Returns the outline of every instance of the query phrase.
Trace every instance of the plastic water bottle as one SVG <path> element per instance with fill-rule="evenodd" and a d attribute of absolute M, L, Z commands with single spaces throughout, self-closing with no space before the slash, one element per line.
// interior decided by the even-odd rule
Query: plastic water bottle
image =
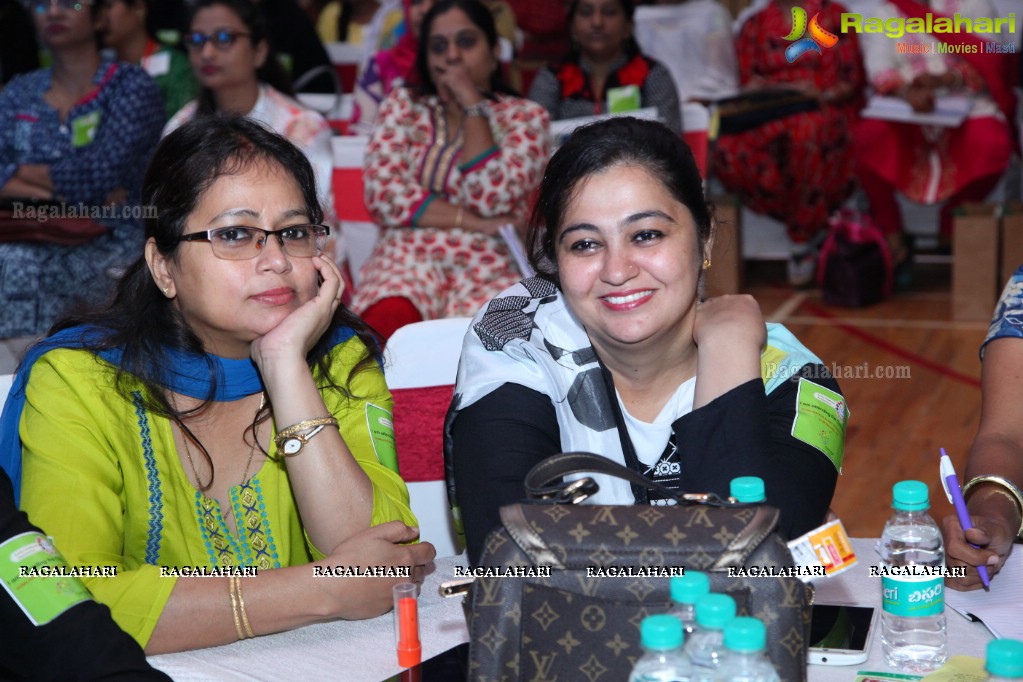
<path fill-rule="evenodd" d="M 730 496 L 743 503 L 762 503 L 766 501 L 765 489 L 763 479 L 753 476 L 745 476 L 732 479 L 730 485 Z"/>
<path fill-rule="evenodd" d="M 646 651 L 637 661 L 629 677 L 629 682 L 689 682 L 691 678 L 691 666 L 682 649 L 684 638 L 681 623 L 676 617 L 666 614 L 647 616 L 641 623 L 641 643 Z"/>
<path fill-rule="evenodd" d="M 893 488 L 893 514 L 886 524 L 880 542 L 883 599 L 882 622 L 882 642 L 888 665 L 916 673 L 933 670 L 945 662 L 947 655 L 947 642 L 943 582 L 944 554 L 942 534 L 927 512 L 929 508 L 928 489 L 924 482 L 910 480 L 897 483 Z M 936 575 L 929 575 L 935 568 L 940 572 Z"/>
<path fill-rule="evenodd" d="M 696 623 L 696 602 L 702 597 L 710 593 L 710 584 L 708 576 L 704 573 L 696 571 L 689 571 L 681 576 L 673 576 L 670 581 L 671 598 L 674 603 L 672 613 L 682 624 L 686 640 L 689 640 L 698 627 Z"/>
<path fill-rule="evenodd" d="M 988 682 L 1018 682 L 1023 679 L 1023 642 L 1012 639 L 998 639 L 988 642 L 986 653 L 986 669 L 989 675 Z"/>
<path fill-rule="evenodd" d="M 780 682 L 780 677 L 766 654 L 766 627 L 759 619 L 750 617 L 737 617 L 724 626 L 724 645 L 728 652 L 727 658 L 720 668 L 718 679 L 724 682 Z"/>
<path fill-rule="evenodd" d="M 685 650 L 693 666 L 693 682 L 712 682 L 717 679 L 717 673 L 726 655 L 723 640 L 723 627 L 734 618 L 736 613 L 736 603 L 730 595 L 712 593 L 698 599 L 696 607 L 696 619 L 698 628 L 689 639 Z"/>

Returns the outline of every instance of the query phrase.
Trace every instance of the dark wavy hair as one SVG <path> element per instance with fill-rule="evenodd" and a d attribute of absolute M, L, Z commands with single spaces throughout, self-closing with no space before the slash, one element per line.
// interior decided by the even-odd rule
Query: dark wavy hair
<path fill-rule="evenodd" d="M 324 215 L 317 198 L 314 172 L 304 153 L 285 138 L 249 118 L 216 114 L 195 118 L 164 138 L 157 147 L 147 170 L 142 190 L 142 205 L 155 208 L 156 218 L 147 214 L 144 221 L 145 239 L 152 239 L 160 254 L 175 259 L 188 219 L 211 186 L 220 178 L 236 175 L 261 164 L 280 169 L 294 179 L 301 191 L 310 222 L 321 222 Z M 98 340 L 88 339 L 86 348 L 96 351 L 117 348 L 123 352 L 116 378 L 118 392 L 129 401 L 142 383 L 142 402 L 148 410 L 176 421 L 211 461 L 204 447 L 181 422 L 182 418 L 199 411 L 216 396 L 216 373 L 213 361 L 207 358 L 212 388 L 201 404 L 187 411 L 177 410 L 169 401 L 160 382 L 160 369 L 169 365 L 168 351 L 179 351 L 206 357 L 202 341 L 189 326 L 172 301 L 163 295 L 153 278 L 143 255 L 130 264 L 119 280 L 113 300 L 104 307 L 62 318 L 51 328 L 50 333 L 83 324 L 94 325 L 105 331 Z M 381 359 L 379 347 L 367 324 L 344 306 L 338 308 L 328 329 L 307 354 L 307 363 L 316 373 L 321 387 L 352 397 L 349 387 L 355 374 L 377 366 Z M 330 340 L 336 330 L 349 326 L 366 347 L 366 353 L 351 369 L 341 386 L 332 382 L 331 371 Z M 252 429 L 271 415 L 269 406 L 255 416 Z"/>
<path fill-rule="evenodd" d="M 623 42 L 623 50 L 627 57 L 630 59 L 641 53 L 641 49 L 632 34 Z M 624 13 L 626 18 L 630 23 L 634 23 L 635 4 L 630 0 L 616 0 Z M 579 7 L 581 0 L 572 0 L 568 7 L 567 20 L 569 27 L 574 19 Z M 578 46 L 573 39 L 566 61 L 572 63 L 578 63 L 580 52 Z"/>
<path fill-rule="evenodd" d="M 691 150 L 678 134 L 659 122 L 623 116 L 617 116 L 578 128 L 550 159 L 539 188 L 538 198 L 531 215 L 527 238 L 530 262 L 536 272 L 558 283 L 558 275 L 555 248 L 556 238 L 568 205 L 585 179 L 620 165 L 631 165 L 641 167 L 660 180 L 671 196 L 689 209 L 696 225 L 702 261 L 705 246 L 713 231 L 713 207 L 705 198 L 702 180 Z"/>
<path fill-rule="evenodd" d="M 262 65 L 255 71 L 258 80 L 291 97 L 295 95 L 291 79 L 273 45 L 269 42 L 264 14 L 257 4 L 250 0 L 198 0 L 192 9 L 189 20 L 189 29 L 199 11 L 216 6 L 222 6 L 233 12 L 247 28 L 253 47 L 264 41 L 268 46 L 268 53 Z M 197 114 L 209 114 L 217 111 L 212 91 L 208 88 L 202 87 L 199 92 Z"/>
<path fill-rule="evenodd" d="M 458 9 L 465 13 L 473 24 L 483 32 L 489 47 L 492 51 L 499 43 L 493 15 L 487 7 L 477 0 L 441 0 L 433 5 L 423 19 L 417 51 L 417 69 L 420 83 L 416 87 L 416 92 L 421 95 L 437 95 L 436 86 L 433 82 L 429 67 L 429 37 L 432 25 L 438 16 L 454 9 Z M 502 70 L 499 63 L 491 75 L 487 97 L 493 99 L 493 94 L 504 94 L 512 96 L 521 96 L 504 81 Z"/>

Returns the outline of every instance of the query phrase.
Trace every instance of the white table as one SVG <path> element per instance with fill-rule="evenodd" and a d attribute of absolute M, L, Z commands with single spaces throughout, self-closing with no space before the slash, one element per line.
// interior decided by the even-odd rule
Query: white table
<path fill-rule="evenodd" d="M 392 614 L 388 614 L 373 619 L 360 621 L 343 621 L 307 626 L 293 631 L 246 640 L 223 646 L 180 653 L 151 656 L 148 662 L 170 675 L 176 682 L 237 681 L 257 681 L 276 682 L 333 680 L 347 682 L 378 682 L 401 672 L 396 656 Z M 443 599 L 438 592 L 439 584 L 454 579 L 454 565 L 465 565 L 465 557 L 446 557 L 436 561 L 424 582 L 418 604 L 423 660 L 430 658 L 467 641 L 468 635 L 460 598 Z"/>
<path fill-rule="evenodd" d="M 879 559 L 874 549 L 877 540 L 873 538 L 854 538 L 851 543 L 859 561 L 854 567 L 836 577 L 819 582 L 816 586 L 815 603 L 871 606 L 880 611 L 881 605 L 881 578 L 869 576 L 869 566 L 878 564 Z M 992 638 L 990 633 L 980 622 L 972 622 L 946 606 L 948 656 L 965 655 L 984 658 L 986 644 Z M 855 677 L 857 671 L 894 671 L 885 663 L 880 636 L 880 623 L 878 619 L 870 647 L 870 657 L 865 663 L 849 666 L 834 666 L 810 665 L 808 671 L 809 682 L 851 682 Z"/>
<path fill-rule="evenodd" d="M 239 642 L 221 647 L 149 657 L 150 664 L 168 673 L 176 682 L 242 681 L 337 680 L 347 682 L 378 682 L 399 673 L 394 646 L 392 615 L 387 614 L 367 621 L 345 621 L 309 626 L 293 631 Z M 425 581 L 419 601 L 419 610 L 423 660 L 434 656 L 469 640 L 460 598 L 442 599 L 436 590 L 441 583 L 454 578 L 454 565 L 464 565 L 464 557 L 447 557 L 437 561 Z M 859 561 L 851 570 L 817 584 L 816 603 L 865 605 L 880 609 L 881 595 L 880 578 L 869 576 L 869 566 L 878 564 L 874 548 L 875 539 L 852 539 L 853 547 Z M 964 654 L 983 658 L 985 646 L 992 636 L 982 624 L 971 622 L 947 608 L 949 655 Z M 874 632 L 868 662 L 852 666 L 809 666 L 810 682 L 852 681 L 859 670 L 883 671 L 890 670 L 884 662 L 879 633 Z"/>

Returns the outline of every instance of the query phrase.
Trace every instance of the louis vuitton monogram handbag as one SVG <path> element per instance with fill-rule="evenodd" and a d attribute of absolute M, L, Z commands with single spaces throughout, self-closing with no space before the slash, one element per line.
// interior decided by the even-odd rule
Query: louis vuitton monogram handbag
<path fill-rule="evenodd" d="M 588 680 L 592 682 L 625 680 L 641 653 L 639 624 L 645 616 L 671 610 L 668 574 L 681 568 L 708 572 L 712 590 L 734 596 L 740 613 L 759 617 L 768 627 L 768 652 L 784 682 L 805 682 L 813 588 L 793 577 L 729 577 L 728 568 L 794 565 L 786 543 L 774 532 L 779 512 L 770 506 L 737 504 L 711 495 L 684 495 L 677 506 L 606 506 L 574 504 L 596 491 L 591 478 L 561 484 L 564 475 L 592 472 L 608 474 L 665 492 L 663 487 L 605 458 L 583 452 L 554 455 L 532 469 L 526 480 L 527 493 L 536 501 L 506 506 L 500 510 L 502 525 L 488 537 L 467 604 L 470 635 L 470 679 L 474 681 Z M 500 567 L 523 567 L 515 570 L 489 570 Z"/>

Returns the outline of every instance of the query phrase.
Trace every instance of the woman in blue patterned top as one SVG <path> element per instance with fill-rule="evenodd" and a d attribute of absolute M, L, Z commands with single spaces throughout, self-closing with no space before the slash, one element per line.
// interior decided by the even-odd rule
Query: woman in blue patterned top
<path fill-rule="evenodd" d="M 980 424 L 969 453 L 964 489 L 973 528 L 964 533 L 955 514 L 943 518 L 942 528 L 950 566 L 968 566 L 966 578 L 951 578 L 947 580 L 950 587 L 966 590 L 981 588 L 981 582 L 975 567 L 984 564 L 992 577 L 1004 564 L 1015 542 L 1023 538 L 1023 446 L 1023 422 L 1020 418 L 1020 406 L 1023 401 L 1023 300 L 1023 265 L 1009 280 L 997 305 L 988 334 L 981 348 L 982 366 L 982 407 Z"/>
<path fill-rule="evenodd" d="M 40 334 L 78 298 L 97 299 L 106 295 L 114 281 L 109 272 L 130 262 L 141 253 L 142 235 L 138 198 L 146 163 L 159 138 L 163 120 L 163 104 L 157 87 L 141 68 L 102 57 L 97 49 L 95 34 L 99 7 L 90 0 L 34 0 L 33 14 L 37 31 L 52 55 L 52 65 L 12 80 L 0 93 L 0 198 L 40 200 L 68 206 L 67 216 L 87 214 L 106 225 L 110 232 L 84 245 L 70 246 L 33 242 L 2 243 L 0 252 L 0 337 Z"/>

